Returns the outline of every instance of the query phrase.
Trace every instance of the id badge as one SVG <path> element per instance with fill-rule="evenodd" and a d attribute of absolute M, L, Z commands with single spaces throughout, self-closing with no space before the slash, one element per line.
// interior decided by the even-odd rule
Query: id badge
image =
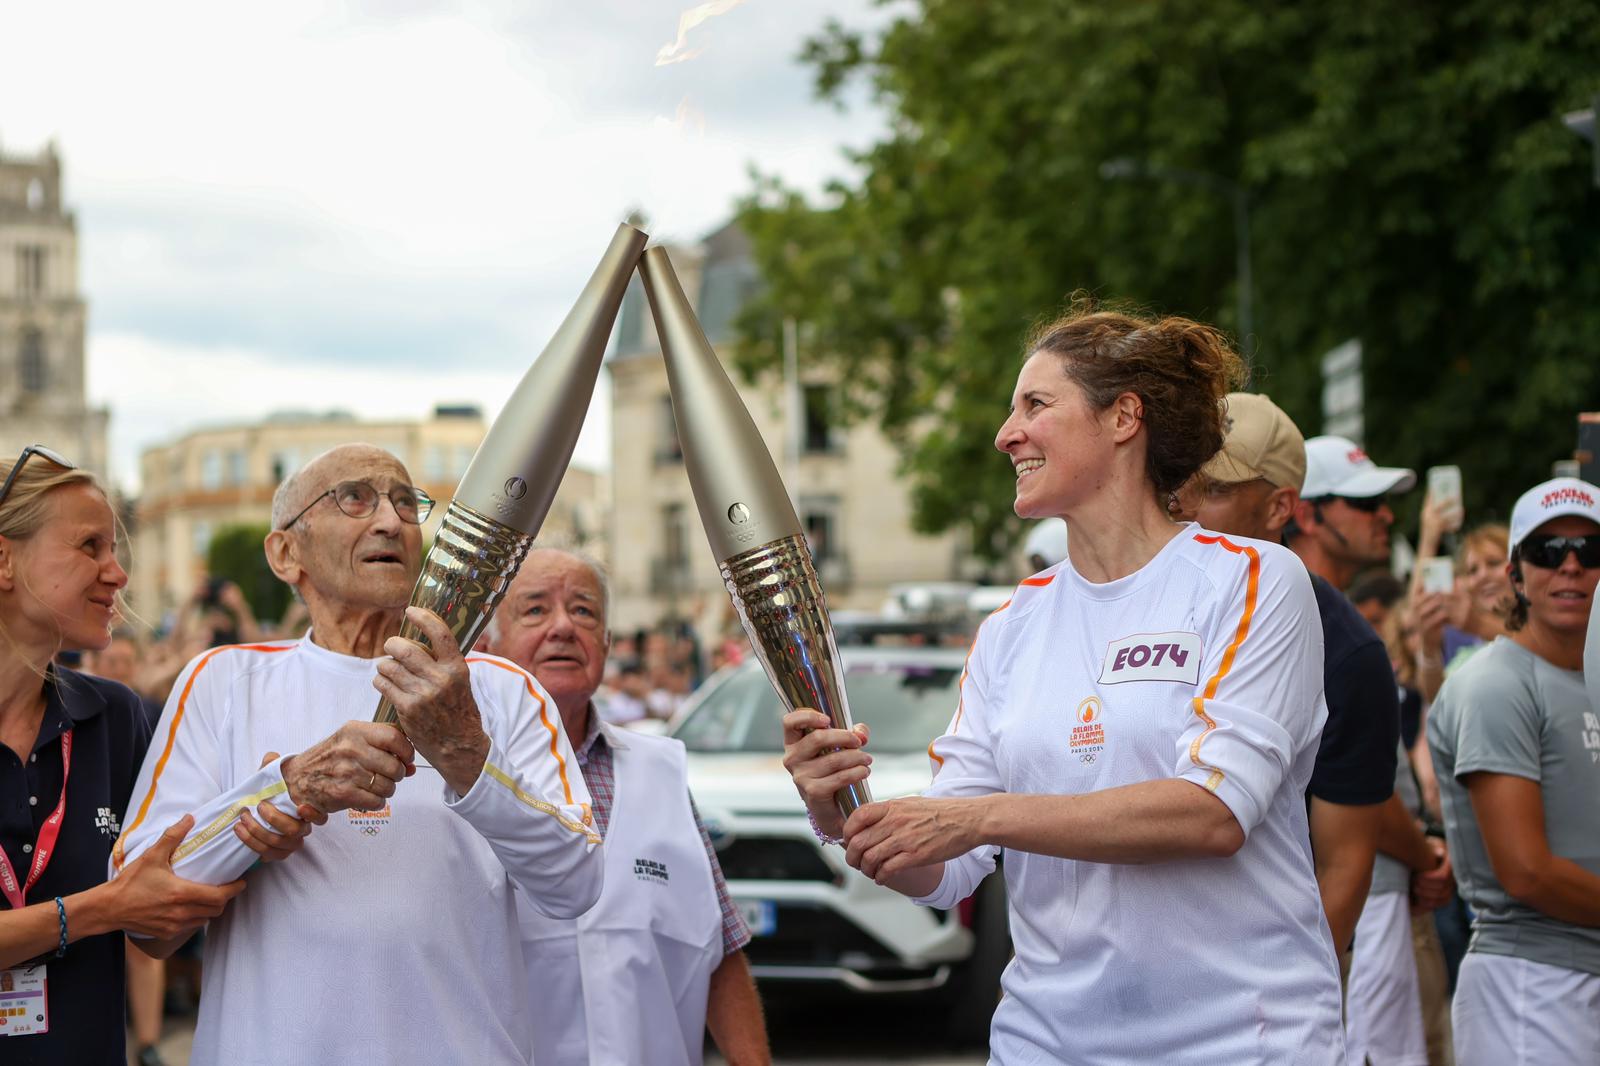
<path fill-rule="evenodd" d="M 42 963 L 0 971 L 0 1036 L 21 1036 L 48 1033 L 48 1020 L 46 986 L 46 966 Z"/>

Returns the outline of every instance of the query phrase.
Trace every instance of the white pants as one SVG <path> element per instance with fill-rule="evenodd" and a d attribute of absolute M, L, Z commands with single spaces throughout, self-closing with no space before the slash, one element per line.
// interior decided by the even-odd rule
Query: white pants
<path fill-rule="evenodd" d="M 1452 1010 L 1457 1066 L 1549 1066 L 1600 1063 L 1600 976 L 1508 956 L 1469 952 L 1461 964 Z"/>
<path fill-rule="evenodd" d="M 1347 1048 L 1350 1063 L 1374 1066 L 1429 1066 L 1417 966 L 1414 954 L 1408 895 L 1402 892 L 1388 892 L 1369 896 L 1355 930 L 1346 1001 Z"/>

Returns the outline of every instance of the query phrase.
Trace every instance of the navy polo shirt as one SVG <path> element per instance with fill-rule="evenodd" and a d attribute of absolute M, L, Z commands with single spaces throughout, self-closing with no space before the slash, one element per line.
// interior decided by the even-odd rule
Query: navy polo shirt
<path fill-rule="evenodd" d="M 26 904 L 49 903 L 105 882 L 111 848 L 120 833 L 128 800 L 150 741 L 152 727 L 136 694 L 120 684 L 52 665 L 45 687 L 46 707 L 37 738 L 26 760 L 0 744 L 0 841 L 20 881 L 27 879 L 40 829 L 61 798 L 63 775 L 61 735 L 73 729 L 72 758 L 65 813 L 55 853 L 41 878 L 26 895 Z M 124 934 L 115 932 L 73 941 L 63 958 L 55 959 L 53 949 L 45 954 L 50 1031 L 45 1034 L 0 1038 L 0 1061 L 9 1066 L 125 1066 L 124 981 Z"/>

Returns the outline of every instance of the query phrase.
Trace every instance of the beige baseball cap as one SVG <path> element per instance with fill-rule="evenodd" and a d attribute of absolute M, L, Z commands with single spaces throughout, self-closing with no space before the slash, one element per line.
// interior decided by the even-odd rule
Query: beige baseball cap
<path fill-rule="evenodd" d="M 1276 487 L 1301 488 L 1306 472 L 1306 450 L 1303 436 L 1290 418 L 1264 394 L 1236 392 L 1226 396 L 1226 435 L 1221 450 L 1202 467 L 1202 474 L 1213 481 L 1229 484 L 1264 479 Z"/>

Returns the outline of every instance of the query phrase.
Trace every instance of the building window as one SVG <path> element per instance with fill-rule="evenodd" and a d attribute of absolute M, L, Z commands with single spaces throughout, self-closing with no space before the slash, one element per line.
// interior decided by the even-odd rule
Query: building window
<path fill-rule="evenodd" d="M 801 446 L 804 453 L 823 453 L 838 450 L 839 444 L 834 429 L 834 391 L 832 386 L 822 384 L 804 385 L 802 397 L 803 417 Z"/>
<path fill-rule="evenodd" d="M 681 503 L 671 503 L 662 507 L 662 557 L 666 566 L 672 570 L 682 570 L 687 568 L 688 562 L 685 521 L 685 506 Z"/>
<path fill-rule="evenodd" d="M 28 393 L 42 393 L 48 385 L 47 364 L 42 331 L 34 328 L 23 330 L 19 358 L 19 372 L 21 389 Z"/>
<path fill-rule="evenodd" d="M 230 485 L 244 485 L 247 480 L 247 457 L 244 451 L 236 449 L 229 452 L 227 458 L 227 480 Z"/>
<path fill-rule="evenodd" d="M 212 535 L 211 523 L 204 521 L 197 521 L 192 528 L 192 542 L 193 554 L 197 557 L 205 557 L 208 553 Z"/>
<path fill-rule="evenodd" d="M 455 450 L 455 464 L 453 476 L 459 481 L 465 474 L 471 462 L 476 450 L 472 445 L 456 445 Z"/>
<path fill-rule="evenodd" d="M 444 446 L 437 444 L 431 444 L 426 447 L 424 469 L 425 477 L 430 483 L 437 484 L 445 480 L 448 476 L 446 450 Z"/>
<path fill-rule="evenodd" d="M 223 481 L 223 455 L 218 449 L 208 449 L 202 454 L 200 479 L 202 488 L 206 490 L 215 490 L 221 488 Z"/>
<path fill-rule="evenodd" d="M 40 295 L 44 292 L 45 270 L 45 250 L 42 246 L 32 245 L 21 245 L 16 248 L 17 286 L 18 295 L 26 297 Z"/>
<path fill-rule="evenodd" d="M 801 522 L 814 559 L 819 565 L 840 555 L 838 511 L 840 503 L 836 497 L 807 497 L 800 500 Z"/>
<path fill-rule="evenodd" d="M 298 451 L 294 449 L 281 449 L 275 453 L 272 462 L 272 475 L 274 484 L 279 484 L 299 468 L 299 460 Z"/>
<path fill-rule="evenodd" d="M 26 204 L 29 211 L 37 212 L 43 208 L 45 201 L 45 192 L 43 182 L 34 177 L 28 184 L 26 194 Z"/>
<path fill-rule="evenodd" d="M 670 395 L 662 395 L 658 400 L 656 462 L 660 464 L 682 462 L 683 455 Z"/>

